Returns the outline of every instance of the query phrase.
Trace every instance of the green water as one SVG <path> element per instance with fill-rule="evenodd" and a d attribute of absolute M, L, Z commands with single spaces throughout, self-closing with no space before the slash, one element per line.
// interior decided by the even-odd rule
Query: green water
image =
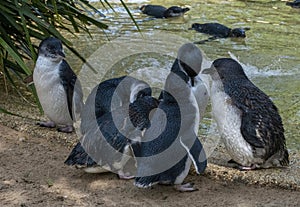
<path fill-rule="evenodd" d="M 300 10 L 293 9 L 285 5 L 285 1 L 239 1 L 235 0 L 223 1 L 214 0 L 208 1 L 174 1 L 165 0 L 164 6 L 178 5 L 187 6 L 191 9 L 183 18 L 150 20 L 139 12 L 138 7 L 145 3 L 127 3 L 141 30 L 143 38 L 134 26 L 123 7 L 117 4 L 113 5 L 116 11 L 115 13 L 110 10 L 104 10 L 101 4 L 94 4 L 108 17 L 99 19 L 109 25 L 109 29 L 104 31 L 93 29 L 93 40 L 84 34 L 73 40 L 74 46 L 87 58 L 92 55 L 110 40 L 114 41 L 117 37 L 129 42 L 134 39 L 149 40 L 148 36 L 156 32 L 177 36 L 192 42 L 208 38 L 208 36 L 188 29 L 192 23 L 218 22 L 231 27 L 248 27 L 251 29 L 246 32 L 247 37 L 243 39 L 220 39 L 199 46 L 210 60 L 222 57 L 229 57 L 229 51 L 242 63 L 247 74 L 253 82 L 270 96 L 279 109 L 284 123 L 288 148 L 292 150 L 300 150 L 300 138 L 299 134 L 300 122 L 300 85 L 299 81 L 300 75 L 300 49 Z M 121 51 L 125 55 L 119 61 L 112 65 L 109 71 L 102 75 L 102 80 L 108 78 L 131 73 L 143 67 L 157 67 L 157 72 L 162 68 L 169 68 L 174 59 L 171 55 L 152 52 L 126 56 L 126 48 Z M 170 37 L 160 41 L 154 41 L 153 48 L 157 47 L 170 48 L 175 54 L 180 44 L 176 45 L 176 40 Z M 116 50 L 110 50 L 106 48 L 98 52 L 98 56 L 104 56 L 109 59 L 116 55 Z M 76 71 L 81 71 L 81 63 L 75 57 L 69 56 L 68 60 Z M 162 5 L 162 1 L 151 1 L 147 3 Z M 210 119 L 208 114 L 205 123 Z M 149 47 L 149 41 L 146 46 Z"/>

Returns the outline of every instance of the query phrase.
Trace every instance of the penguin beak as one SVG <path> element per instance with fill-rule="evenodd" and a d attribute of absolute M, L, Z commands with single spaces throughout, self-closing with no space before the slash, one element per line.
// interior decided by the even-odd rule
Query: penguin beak
<path fill-rule="evenodd" d="M 212 74 L 214 72 L 215 68 L 216 67 L 212 66 L 211 67 L 203 69 L 201 72 L 201 74 Z"/>
<path fill-rule="evenodd" d="M 57 53 L 60 57 L 65 58 L 65 55 L 63 51 L 59 50 L 58 52 L 57 50 Z"/>

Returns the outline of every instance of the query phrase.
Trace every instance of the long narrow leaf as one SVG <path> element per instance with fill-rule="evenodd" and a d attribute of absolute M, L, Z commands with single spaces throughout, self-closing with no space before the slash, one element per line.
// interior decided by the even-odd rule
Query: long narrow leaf
<path fill-rule="evenodd" d="M 123 0 L 120 0 L 120 1 L 127 12 L 134 23 L 139 32 L 141 32 L 139 27 L 136 21 L 135 20 L 135 19 L 132 15 L 126 4 L 125 4 Z"/>
<path fill-rule="evenodd" d="M 30 69 L 26 66 L 24 62 L 16 52 L 1 38 L 3 37 L 0 37 L 0 45 L 8 52 L 10 56 L 14 58 L 14 59 L 22 68 L 27 75 L 30 75 L 32 73 Z"/>

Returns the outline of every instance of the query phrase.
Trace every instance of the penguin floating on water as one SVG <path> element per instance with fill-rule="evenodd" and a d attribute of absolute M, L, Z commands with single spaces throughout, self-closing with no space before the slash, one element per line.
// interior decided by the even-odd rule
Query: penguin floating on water
<path fill-rule="evenodd" d="M 213 35 L 209 39 L 200 41 L 194 43 L 203 43 L 207 41 L 211 41 L 216 39 L 219 38 L 226 38 L 230 37 L 241 38 L 245 38 L 246 36 L 246 30 L 251 30 L 248 28 L 236 28 L 232 29 L 227 27 L 227 26 L 217 23 L 205 23 L 203 24 L 195 23 L 188 29 L 192 30 L 196 30 L 197 32 L 204 33 L 209 35 Z"/>
<path fill-rule="evenodd" d="M 259 168 L 281 167 L 289 165 L 289 156 L 286 147 L 283 124 L 280 116 L 276 107 L 268 96 L 251 82 L 247 77 L 243 70 L 242 66 L 235 60 L 228 58 L 221 58 L 214 61 L 211 68 L 205 69 L 201 72 L 211 75 L 212 79 L 211 93 L 212 111 L 214 117 L 217 123 L 219 132 L 227 150 L 231 157 L 233 162 L 235 162 L 241 170 L 249 170 Z"/>
<path fill-rule="evenodd" d="M 292 2 L 286 2 L 286 5 L 291 6 L 293 8 L 300 8 L 300 0 L 296 0 Z"/>
<path fill-rule="evenodd" d="M 160 97 L 160 102 L 155 112 L 153 112 L 150 119 L 151 123 L 151 127 L 146 130 L 139 147 L 135 152 L 135 156 L 137 161 L 137 176 L 135 179 L 135 186 L 143 188 L 147 188 L 157 184 L 162 184 L 175 185 L 177 190 L 182 191 L 194 191 L 195 189 L 191 183 L 182 184 L 190 169 L 191 163 L 195 166 L 196 172 L 199 174 L 203 172 L 207 165 L 206 156 L 202 145 L 197 136 L 199 120 L 199 110 L 194 96 L 188 83 L 190 78 L 184 70 L 175 70 L 169 74 L 166 80 L 164 88 Z M 189 43 L 182 46 L 178 52 L 193 50 L 194 45 Z M 178 67 L 176 61 L 173 66 Z M 190 65 L 189 61 L 184 64 Z"/>
<path fill-rule="evenodd" d="M 150 126 L 150 122 L 148 117 L 151 110 L 157 107 L 158 101 L 151 96 L 151 89 L 148 84 L 129 76 L 123 76 L 123 77 L 107 80 L 96 86 L 88 97 L 82 113 L 82 117 L 80 129 L 82 134 L 82 139 L 74 148 L 64 163 L 68 165 L 74 165 L 79 168 L 83 168 L 87 173 L 99 173 L 109 171 L 115 172 L 123 179 L 130 179 L 135 173 L 135 167 L 128 169 L 130 172 L 124 172 L 125 165 L 132 160 L 134 162 L 134 153 L 135 145 L 138 145 L 143 130 Z"/>
<path fill-rule="evenodd" d="M 81 86 L 79 81 L 76 75 L 71 68 L 68 63 L 64 60 L 65 56 L 62 45 L 62 43 L 58 38 L 50 37 L 42 41 L 39 46 L 38 52 L 38 56 L 33 74 L 33 79 L 39 100 L 45 113 L 50 120 L 49 122 L 39 122 L 38 124 L 43 127 L 50 127 L 52 128 L 58 126 L 58 131 L 69 133 L 73 131 L 73 124 L 80 116 L 81 109 L 83 106 L 82 96 L 83 97 Z"/>
<path fill-rule="evenodd" d="M 140 11 L 141 10 L 143 14 L 148 14 L 146 15 L 152 16 L 156 18 L 166 18 L 183 16 L 184 14 L 185 13 L 191 9 L 187 8 L 183 8 L 176 6 L 172 6 L 167 9 L 168 8 L 158 5 L 144 5 L 140 7 Z"/>

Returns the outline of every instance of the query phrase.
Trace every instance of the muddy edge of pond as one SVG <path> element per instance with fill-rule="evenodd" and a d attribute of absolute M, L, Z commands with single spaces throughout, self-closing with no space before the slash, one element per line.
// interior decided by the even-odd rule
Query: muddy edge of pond
<path fill-rule="evenodd" d="M 227 182 L 238 182 L 248 184 L 256 184 L 265 186 L 278 187 L 300 191 L 300 153 L 296 151 L 290 151 L 290 166 L 286 168 L 280 168 L 266 169 L 251 171 L 240 171 L 227 166 L 227 162 L 230 158 L 221 144 L 213 152 L 209 157 L 208 161 L 209 163 L 204 175 L 212 179 L 221 180 Z M 18 111 L 20 115 L 29 118 L 22 118 L 1 113 L 0 114 L 0 124 L 11 128 L 18 131 L 26 133 L 26 137 L 30 140 L 30 136 L 34 136 L 46 139 L 48 141 L 55 142 L 64 146 L 70 150 L 78 140 L 76 133 L 69 134 L 59 133 L 54 129 L 42 128 L 36 125 L 38 120 L 47 120 L 45 116 L 41 116 L 35 107 L 26 107 L 18 105 L 5 103 L 6 110 Z M 196 176 L 193 167 L 190 171 L 190 175 Z M 64 159 L 60 162 L 63 166 Z M 6 98 L 1 100 L 7 100 Z M 14 102 L 10 100 L 9 102 Z"/>

